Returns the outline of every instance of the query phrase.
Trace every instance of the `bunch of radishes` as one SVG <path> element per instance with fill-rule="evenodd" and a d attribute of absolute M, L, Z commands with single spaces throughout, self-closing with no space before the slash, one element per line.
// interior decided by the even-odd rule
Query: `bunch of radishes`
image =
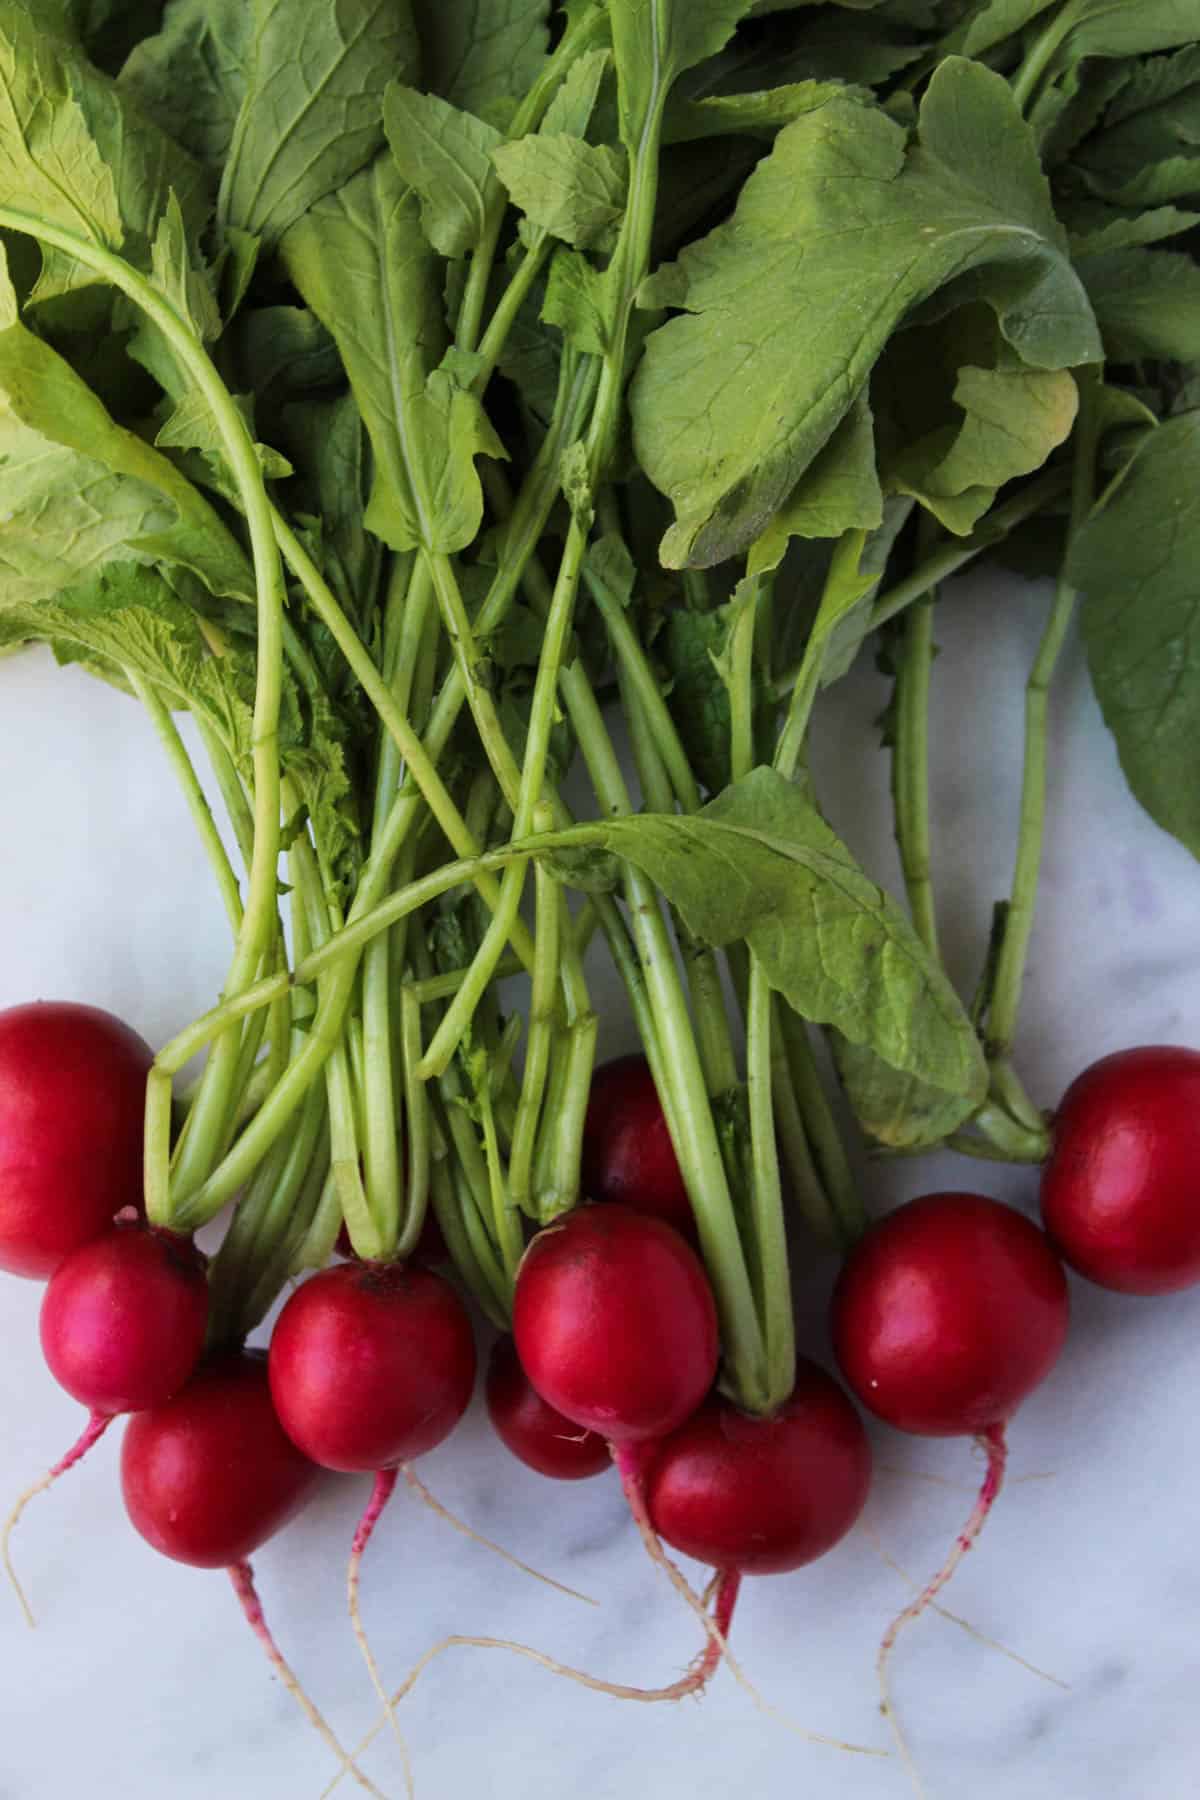
<path fill-rule="evenodd" d="M 277 1316 L 267 1354 L 209 1336 L 205 1259 L 186 1238 L 149 1228 L 140 1215 L 141 1121 L 150 1051 L 125 1025 L 93 1008 L 41 1002 L 0 1014 L 0 1266 L 47 1282 L 40 1324 L 49 1370 L 89 1411 L 88 1427 L 61 1471 L 119 1414 L 132 1413 L 122 1452 L 122 1486 L 131 1522 L 162 1554 L 202 1568 L 239 1566 L 309 1498 L 320 1469 L 375 1472 L 379 1479 L 355 1552 L 359 1553 L 400 1466 L 442 1442 L 465 1412 L 475 1379 L 471 1320 L 451 1283 L 419 1262 L 373 1266 L 350 1257 L 305 1280 Z M 529 1467 L 560 1480 L 590 1476 L 615 1459 L 634 1510 L 660 1538 L 717 1571 L 711 1632 L 722 1643 L 741 1575 L 793 1570 L 829 1550 L 853 1525 L 867 1496 L 871 1462 L 864 1428 L 842 1389 L 817 1365 L 799 1360 L 790 1397 L 766 1417 L 745 1413 L 720 1391 L 718 1311 L 693 1239 L 678 1168 L 645 1062 L 627 1057 L 596 1076 L 584 1150 L 589 1202 L 532 1237 L 515 1280 L 512 1336 L 496 1340 L 487 1378 L 487 1407 L 499 1438 Z M 989 1449 L 989 1473 L 970 1531 L 977 1529 L 1003 1475 L 1005 1423 L 1053 1366 L 1068 1328 L 1067 1262 L 1103 1286 L 1148 1295 L 1200 1280 L 1200 1053 L 1147 1047 L 1105 1058 L 1076 1080 L 1055 1116 L 1040 1189 L 1045 1233 L 1010 1207 L 973 1193 L 927 1194 L 874 1223 L 847 1255 L 832 1305 L 831 1342 L 846 1382 L 863 1405 L 898 1429 L 928 1436 L 976 1435 Z M 716 1660 L 711 1646 L 691 1684 L 698 1685 Z"/>

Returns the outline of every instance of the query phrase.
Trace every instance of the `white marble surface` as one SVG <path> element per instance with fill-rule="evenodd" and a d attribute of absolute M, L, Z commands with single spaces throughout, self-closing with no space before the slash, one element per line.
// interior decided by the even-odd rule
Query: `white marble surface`
<path fill-rule="evenodd" d="M 1052 1687 L 940 1618 L 927 1617 L 901 1641 L 895 1688 L 929 1794 L 941 1800 L 1172 1800 L 1195 1792 L 1200 1719 L 1195 1703 L 1199 1588 L 1192 1499 L 1200 1466 L 1188 1423 L 1200 1365 L 1200 1293 L 1150 1303 L 1075 1286 L 1073 1336 L 1058 1371 L 1012 1426 L 1012 1484 L 947 1601 L 976 1626 L 1071 1685 Z M 117 1433 L 27 1516 L 14 1545 L 42 1624 L 33 1636 L 0 1591 L 0 1795 L 5 1800 L 315 1799 L 332 1768 L 240 1625 L 224 1580 L 158 1561 L 125 1524 L 116 1487 Z M 37 995 L 78 997 L 114 1008 L 158 1041 L 209 1001 L 224 968 L 224 924 L 185 813 L 135 706 L 38 653 L 0 667 L 0 818 L 6 850 L 0 893 L 0 1006 Z M 492 1446 L 479 1407 L 424 1471 L 443 1500 L 518 1553 L 601 1598 L 592 1611 L 533 1585 L 399 1496 L 367 1565 L 366 1613 L 384 1668 L 396 1675 L 447 1630 L 512 1635 L 616 1680 L 669 1680 L 697 1649 L 697 1631 L 641 1557 L 611 1476 L 573 1489 L 542 1482 Z M 421 1793 L 430 1800 L 728 1796 L 889 1800 L 910 1791 L 902 1766 L 810 1746 L 753 1708 L 724 1672 L 701 1705 L 641 1708 L 586 1694 L 512 1657 L 455 1651 L 430 1670 L 404 1711 Z M 1073 650 L 1056 694 L 1050 848 L 1023 1025 L 1022 1069 L 1036 1097 L 1051 1104 L 1075 1070 L 1103 1051 L 1144 1040 L 1200 1041 L 1200 871 L 1129 800 Z M 944 926 L 958 973 L 969 980 L 1011 855 L 1018 770 L 1020 688 L 1046 595 L 994 577 L 961 585 L 940 615 L 935 718 L 937 855 Z M 883 1747 L 871 1671 L 876 1638 L 908 1592 L 861 1530 L 821 1565 L 788 1578 L 748 1583 L 735 1632 L 738 1652 L 768 1699 L 809 1729 Z M 343 1559 L 364 1484 L 343 1480 L 258 1561 L 262 1591 L 280 1639 L 340 1731 L 353 1741 L 375 1713 L 342 1612 Z M 909 1568 L 931 1570 L 966 1510 L 977 1465 L 967 1444 L 920 1443 L 880 1429 L 869 1528 Z M 7 1279 L 0 1290 L 3 1489 L 11 1493 L 63 1449 L 79 1418 L 41 1366 L 35 1336 L 39 1288 Z M 865 673 L 823 701 L 817 771 L 834 818 L 875 870 L 892 879 L 883 765 L 859 736 L 882 702 L 882 684 Z M 949 1159 L 867 1173 L 872 1207 L 930 1185 L 972 1184 L 1032 1205 L 1033 1178 Z M 820 1354 L 828 1265 L 801 1281 L 806 1346 Z M 367 1764 L 390 1794 L 403 1791 L 387 1741 Z M 604 1016 L 604 1052 L 628 1044 L 628 1024 L 615 1000 Z"/>

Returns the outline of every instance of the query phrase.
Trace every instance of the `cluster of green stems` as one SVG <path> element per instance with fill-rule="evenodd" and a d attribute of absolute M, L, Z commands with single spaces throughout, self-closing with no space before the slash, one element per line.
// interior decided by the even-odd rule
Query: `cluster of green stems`
<path fill-rule="evenodd" d="M 588 550 L 594 534 L 624 537 L 620 492 L 612 484 L 637 291 L 649 268 L 665 89 L 651 93 L 630 158 L 628 205 L 607 273 L 607 347 L 601 357 L 564 348 L 555 408 L 540 449 L 514 492 L 496 463 L 483 472 L 499 549 L 488 593 L 471 616 L 455 557 L 443 553 L 419 465 L 408 470 L 423 543 L 390 558 L 383 583 L 378 653 L 370 651 L 270 494 L 244 417 L 191 324 L 153 283 L 108 249 L 9 208 L 0 223 L 68 252 L 118 288 L 156 325 L 215 421 L 243 514 L 254 575 L 256 678 L 250 767 L 240 769 L 212 732 L 200 730 L 246 871 L 244 893 L 183 740 L 162 697 L 132 669 L 128 679 L 154 722 L 205 844 L 235 944 L 220 1001 L 159 1051 L 147 1088 L 145 1194 L 152 1221 L 191 1232 L 238 1200 L 214 1268 L 214 1330 L 219 1339 L 244 1335 L 293 1273 L 326 1262 L 343 1224 L 358 1255 L 374 1262 L 412 1254 L 431 1208 L 458 1270 L 494 1322 L 505 1324 L 528 1227 L 548 1223 L 580 1199 L 580 1147 L 598 1029 L 584 966 L 589 939 L 598 931 L 623 982 L 673 1139 L 721 1315 L 725 1387 L 745 1407 L 766 1413 L 790 1393 L 795 1354 L 784 1187 L 819 1240 L 845 1248 L 865 1227 L 858 1191 L 808 1031 L 745 949 L 719 955 L 692 939 L 643 873 L 623 863 L 618 895 L 598 892 L 573 911 L 549 858 L 603 842 L 603 824 L 576 823 L 557 788 L 550 749 L 560 715 L 587 772 L 600 821 L 635 811 L 694 813 L 704 800 L 639 632 Z M 353 895 L 342 897 L 311 826 L 283 834 L 281 821 L 302 818 L 299 799 L 280 767 L 279 722 L 285 665 L 304 681 L 304 652 L 287 622 L 288 599 L 298 599 L 328 631 L 375 714 L 378 732 L 366 847 Z M 872 625 L 902 616 L 894 771 L 896 825 L 914 925 L 937 955 L 928 809 L 928 720 L 935 586 L 1070 487 L 1073 524 L 1088 506 L 1096 441 L 1085 409 L 1072 477 L 1051 471 L 991 515 L 973 537 L 943 545 L 925 528 L 912 574 L 872 601 Z M 1040 1155 L 1046 1131 L 1011 1067 L 1012 1037 L 1032 918 L 1045 810 L 1045 698 L 1074 602 L 1061 582 L 1028 691 L 1021 836 L 1012 892 L 983 1018 L 993 1087 L 963 1147 L 981 1154 Z M 763 694 L 785 705 L 772 763 L 787 779 L 797 775 L 823 668 L 824 640 L 815 630 L 800 666 L 781 674 L 770 665 L 772 577 L 748 578 L 726 658 L 732 778 L 748 775 L 758 759 L 754 716 Z M 529 242 L 491 305 L 506 200 L 497 180 L 460 300 L 455 346 L 480 356 L 474 390 L 482 396 L 547 250 Z M 520 598 L 542 621 L 541 649 L 519 758 L 481 671 L 481 647 Z M 581 591 L 604 624 L 640 795 L 633 793 L 608 722 L 572 637 Z M 535 127 L 570 61 L 597 39 L 602 13 L 582 12 L 513 122 L 514 136 Z M 552 578 L 541 556 L 567 452 L 584 466 Z M 451 791 L 443 756 L 465 707 L 483 755 L 464 797 Z M 516 1026 L 502 1015 L 497 984 L 514 973 L 530 980 L 523 1065 L 514 1067 Z M 448 898 L 457 902 L 468 958 L 448 967 L 434 926 Z M 207 1057 L 182 1113 L 175 1083 L 199 1051 Z M 279 874 L 286 853 L 291 943 L 281 917 Z M 522 911 L 532 869 L 532 930 Z"/>

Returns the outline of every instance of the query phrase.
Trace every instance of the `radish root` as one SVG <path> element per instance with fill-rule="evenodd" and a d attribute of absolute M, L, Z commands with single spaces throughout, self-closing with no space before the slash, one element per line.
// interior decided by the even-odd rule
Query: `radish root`
<path fill-rule="evenodd" d="M 113 1415 L 93 1412 L 82 1434 L 58 1462 L 18 1498 L 3 1527 L 0 1546 L 5 1569 L 29 1626 L 35 1629 L 36 1621 L 11 1559 L 10 1542 L 13 1532 L 30 1501 L 44 1491 L 85 1456 L 111 1424 Z"/>
<path fill-rule="evenodd" d="M 345 1751 L 332 1729 L 306 1692 L 280 1650 L 266 1620 L 249 1561 L 229 1565 L 228 1573 L 245 1617 L 287 1691 L 295 1698 L 310 1723 L 341 1765 L 338 1778 L 347 1773 L 351 1774 L 362 1788 L 376 1800 L 386 1800 L 386 1796 L 357 1766 L 356 1759 Z"/>
<path fill-rule="evenodd" d="M 498 1556 L 522 1573 L 571 1598 L 592 1606 L 599 1604 L 594 1598 L 534 1568 L 497 1543 L 477 1531 L 449 1510 L 424 1484 L 409 1464 L 402 1464 L 401 1468 L 409 1487 L 425 1505 L 447 1524 L 476 1543 Z"/>
<path fill-rule="evenodd" d="M 918 1795 L 925 1794 L 920 1778 L 891 1700 L 888 1676 L 888 1662 L 900 1631 L 923 1612 L 950 1580 L 962 1559 L 976 1542 L 1003 1484 L 1007 1461 L 1007 1444 L 1003 1424 L 996 1424 L 979 1433 L 976 1440 L 987 1456 L 986 1472 L 973 1508 L 941 1568 L 890 1624 L 881 1641 L 875 1662 L 882 1709 L 891 1729 L 896 1745 Z"/>
<path fill-rule="evenodd" d="M 355 1637 L 377 1696 L 381 1701 L 400 1753 L 406 1794 L 413 1800 L 415 1787 L 410 1756 L 392 1703 L 389 1697 L 361 1617 L 359 1598 L 361 1561 L 379 1519 L 389 1503 L 397 1482 L 397 1469 L 386 1469 L 376 1473 L 370 1496 L 355 1531 L 347 1571 L 347 1589 L 348 1609 Z"/>

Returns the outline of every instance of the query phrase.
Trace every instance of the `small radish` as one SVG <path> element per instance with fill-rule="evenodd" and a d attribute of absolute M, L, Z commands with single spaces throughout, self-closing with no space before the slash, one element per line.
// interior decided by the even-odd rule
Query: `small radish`
<path fill-rule="evenodd" d="M 657 1218 L 616 1203 L 581 1207 L 540 1232 L 529 1245 L 519 1267 L 513 1301 L 513 1336 L 517 1355 L 530 1382 L 546 1402 L 569 1421 L 606 1437 L 632 1514 L 649 1554 L 666 1572 L 687 1604 L 702 1612 L 700 1601 L 664 1554 L 646 1510 L 645 1475 L 656 1442 L 678 1428 L 703 1401 L 715 1379 L 720 1354 L 715 1300 L 699 1257 L 676 1229 Z M 734 1595 L 718 1593 L 716 1619 L 705 1623 L 709 1642 L 704 1656 L 669 1693 L 673 1699 L 702 1688 L 715 1665 Z"/>
<path fill-rule="evenodd" d="M 644 1057 L 630 1054 L 603 1065 L 593 1076 L 585 1121 L 582 1151 L 582 1192 L 592 1201 L 620 1203 L 662 1219 L 688 1234 L 694 1230 L 694 1216 L 649 1065 Z"/>
<path fill-rule="evenodd" d="M 39 1280 L 50 1276 L 68 1253 L 106 1231 L 121 1208 L 139 1202 L 142 1189 L 142 1137 L 146 1079 L 153 1059 L 147 1044 L 117 1018 L 96 1008 L 64 1002 L 36 1002 L 0 1012 L 0 1269 Z"/>
<path fill-rule="evenodd" d="M 676 1230 L 659 1220 L 617 1204 L 581 1207 L 538 1234 L 527 1249 L 518 1272 L 512 1309 L 516 1353 L 533 1386 L 560 1414 L 620 1445 L 664 1436 L 681 1425 L 703 1400 L 715 1379 L 719 1352 L 717 1316 L 712 1293 L 699 1258 Z"/>
<path fill-rule="evenodd" d="M 1069 1088 L 1052 1122 L 1052 1149 L 1041 1176 L 1041 1208 L 1044 1225 L 1060 1254 L 1080 1273 L 1104 1287 L 1133 1294 L 1154 1295 L 1182 1289 L 1200 1281 L 1200 1052 L 1180 1047 L 1148 1046 L 1111 1054 L 1086 1069 Z"/>
<path fill-rule="evenodd" d="M 890 1425 L 913 1434 L 935 1436 L 975 1435 L 989 1461 L 977 1502 L 943 1567 L 892 1624 L 880 1645 L 878 1669 L 885 1707 L 899 1735 L 887 1698 L 886 1661 L 900 1629 L 938 1593 L 977 1537 L 1001 1487 L 1007 1455 L 1005 1423 L 1054 1366 L 1066 1336 L 1070 1306 L 1064 1270 L 1044 1233 L 1012 1208 L 978 1194 L 936 1193 L 907 1202 L 873 1226 L 849 1255 L 840 1274 L 832 1304 L 832 1343 L 845 1379 L 862 1403 Z"/>
<path fill-rule="evenodd" d="M 353 1539 L 348 1572 L 348 1602 L 355 1633 L 378 1693 L 388 1703 L 359 1615 L 358 1592 L 361 1561 L 374 1529 L 395 1488 L 398 1466 L 437 1447 L 457 1425 L 470 1401 L 476 1373 L 476 1353 L 469 1316 L 451 1285 L 431 1271 L 407 1265 L 374 1265 L 351 1260 L 321 1271 L 293 1293 L 275 1324 L 268 1353 L 271 1391 L 282 1427 L 303 1453 L 321 1466 L 344 1472 L 374 1472 L 374 1487 Z"/>
<path fill-rule="evenodd" d="M 127 1513 L 136 1530 L 163 1556 L 198 1568 L 225 1568 L 244 1561 L 298 1513 L 315 1491 L 320 1472 L 283 1431 L 273 1407 L 265 1355 L 249 1351 L 226 1354 L 202 1365 L 180 1392 L 158 1407 L 132 1415 L 126 1428 L 121 1457 L 121 1481 Z"/>
<path fill-rule="evenodd" d="M 382 1799 L 377 1788 L 356 1768 L 284 1659 L 266 1623 L 248 1558 L 296 1516 L 314 1495 L 322 1471 L 295 1446 L 279 1424 L 272 1401 L 266 1358 L 260 1351 L 228 1351 L 204 1363 L 174 1397 L 158 1407 L 133 1414 L 126 1428 L 121 1459 L 122 1492 L 129 1520 L 152 1547 L 170 1559 L 198 1568 L 227 1570 L 246 1619 L 277 1672 L 331 1752 L 366 1791 Z"/>
<path fill-rule="evenodd" d="M 791 1396 L 774 1414 L 761 1418 L 745 1413 L 721 1396 L 713 1396 L 659 1447 L 647 1473 L 647 1507 L 656 1531 L 680 1551 L 719 1570 L 762 1575 L 792 1571 L 824 1555 L 851 1529 L 866 1502 L 871 1470 L 870 1447 L 859 1416 L 840 1386 L 816 1364 L 800 1359 Z"/>
<path fill-rule="evenodd" d="M 605 1438 L 568 1420 L 537 1393 L 524 1372 L 511 1338 L 503 1337 L 496 1341 L 489 1362 L 486 1387 L 487 1411 L 496 1434 L 516 1458 L 535 1471 L 553 1479 L 576 1480 L 589 1478 L 610 1466 L 611 1458 Z"/>
<path fill-rule="evenodd" d="M 208 1318 L 208 1292 L 204 1257 L 185 1239 L 122 1224 L 68 1254 L 46 1287 L 40 1314 L 41 1345 L 48 1369 L 62 1387 L 89 1410 L 88 1425 L 67 1454 L 17 1502 L 3 1532 L 3 1555 L 11 1577 L 8 1541 L 29 1500 L 82 1459 L 117 1415 L 159 1405 L 185 1384 L 202 1355 Z"/>

